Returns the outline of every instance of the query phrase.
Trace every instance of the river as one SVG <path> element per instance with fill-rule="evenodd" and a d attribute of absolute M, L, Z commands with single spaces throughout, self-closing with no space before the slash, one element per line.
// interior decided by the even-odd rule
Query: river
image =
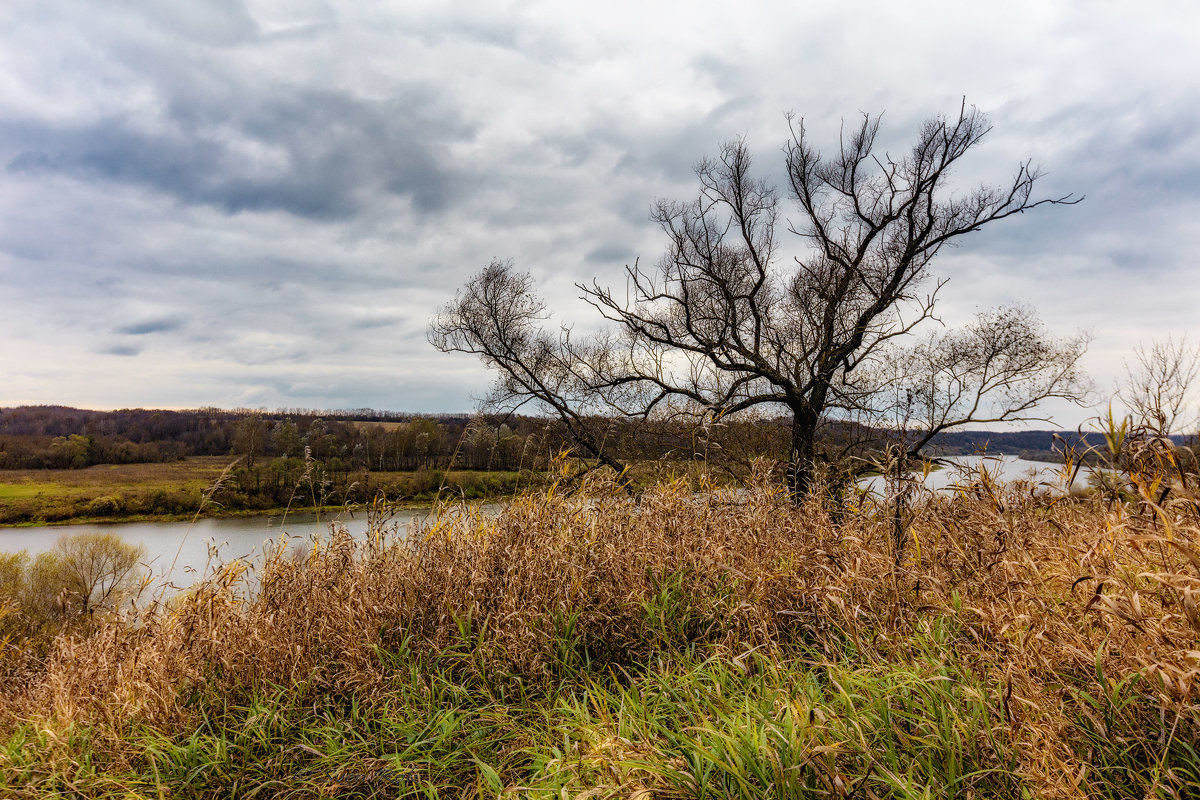
<path fill-rule="evenodd" d="M 988 456 L 949 456 L 938 459 L 945 463 L 941 469 L 931 472 L 924 482 L 927 487 L 936 490 L 947 490 L 969 478 L 968 471 L 977 469 L 982 465 L 992 475 L 1004 482 L 1024 480 L 1043 485 L 1048 490 L 1062 491 L 1064 481 L 1062 464 L 1031 461 L 1008 455 L 992 455 Z M 882 491 L 884 480 L 880 475 L 863 480 L 863 484 L 877 491 Z M 1089 470 L 1081 470 L 1073 486 L 1078 489 L 1087 485 Z"/>
<path fill-rule="evenodd" d="M 141 546 L 145 552 L 143 562 L 155 579 L 155 584 L 182 588 L 194 582 L 214 563 L 226 563 L 234 559 L 245 559 L 253 563 L 260 562 L 265 549 L 286 535 L 294 547 L 302 547 L 314 537 L 329 535 L 331 524 L 344 528 L 353 536 L 360 538 L 366 534 L 367 520 L 365 513 L 336 515 L 291 514 L 284 520 L 279 516 L 249 516 L 199 519 L 194 522 L 165 521 L 55 525 L 17 528 L 0 528 L 0 552 L 26 551 L 32 555 L 49 550 L 61 536 L 89 532 L 113 533 L 129 544 Z M 430 514 L 431 508 L 400 509 L 389 518 L 386 526 L 403 534 Z"/>
<path fill-rule="evenodd" d="M 346 528 L 353 537 L 364 537 L 367 526 L 366 514 L 336 516 L 304 514 L 290 514 L 285 522 L 278 516 L 254 516 L 200 519 L 194 522 L 147 522 L 58 525 L 18 528 L 0 528 L 0 552 L 28 551 L 32 555 L 49 550 L 60 536 L 93 531 L 115 533 L 128 543 L 145 548 L 144 562 L 158 585 L 186 586 L 194 582 L 214 563 L 244 558 L 255 564 L 260 561 L 265 548 L 286 534 L 295 547 L 303 546 L 315 536 L 329 534 L 331 524 Z M 1003 480 L 1030 479 L 1061 487 L 1061 465 L 1027 461 L 1010 456 L 996 457 L 955 456 L 944 459 L 952 465 L 929 474 L 927 485 L 933 489 L 945 489 L 963 479 L 963 470 L 983 463 Z M 428 516 L 431 510 L 427 507 L 397 511 L 387 524 L 402 534 Z M 883 491 L 883 478 L 875 477 L 864 482 L 874 490 Z M 1080 483 L 1087 480 L 1081 473 Z"/>

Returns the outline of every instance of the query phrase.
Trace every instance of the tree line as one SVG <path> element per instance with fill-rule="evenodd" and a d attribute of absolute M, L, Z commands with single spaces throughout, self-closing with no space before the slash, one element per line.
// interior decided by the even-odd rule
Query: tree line
<path fill-rule="evenodd" d="M 248 468 L 261 468 L 278 459 L 290 459 L 288 475 L 303 469 L 305 455 L 337 472 L 446 470 L 452 468 L 488 471 L 541 470 L 553 456 L 573 446 L 570 429 L 552 417 L 447 414 L 426 416 L 383 411 L 249 410 L 232 409 L 94 411 L 56 406 L 0 408 L 0 469 L 77 469 L 99 464 L 167 463 L 194 455 L 242 457 Z M 727 419 L 714 424 L 684 420 L 643 419 L 613 416 L 590 419 L 587 424 L 602 438 L 608 451 L 625 461 L 704 459 L 719 469 L 744 472 L 755 457 L 786 459 L 790 420 L 785 416 Z M 1099 444 L 1098 434 L 1089 437 L 1064 431 L 1032 430 L 1028 431 L 945 431 L 932 441 L 930 451 L 938 455 L 968 454 L 983 451 L 1054 460 L 1057 437 L 1073 445 Z M 819 437 L 822 446 L 850 440 L 878 449 L 893 436 L 886 430 L 869 431 L 846 422 L 824 426 Z"/>
<path fill-rule="evenodd" d="M 309 457 L 342 470 L 407 471 L 446 467 L 457 450 L 459 463 L 474 469 L 517 469 L 528 436 L 547 427 L 540 421 L 527 418 L 512 419 L 487 436 L 467 430 L 473 419 L 467 415 L 421 416 L 389 412 L 288 410 L 275 411 L 202 409 L 181 411 L 137 409 L 99 411 L 53 406 L 0 408 L 0 469 L 77 469 L 98 464 L 158 463 L 175 461 L 191 456 L 242 456 L 250 466 L 263 459 Z"/>

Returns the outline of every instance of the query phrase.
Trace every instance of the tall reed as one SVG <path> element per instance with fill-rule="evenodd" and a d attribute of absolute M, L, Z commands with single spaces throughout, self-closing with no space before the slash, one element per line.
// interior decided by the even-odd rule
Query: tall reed
<path fill-rule="evenodd" d="M 251 583 L 241 562 L 226 565 L 188 592 L 82 638 L 62 637 L 36 675 L 0 700 L 2 790 L 15 795 L 53 791 L 220 796 L 234 785 L 281 796 L 556 796 L 566 795 L 713 797 L 1195 796 L 1200 790 L 1200 688 L 1200 529 L 1192 506 L 1168 504 L 1152 515 L 1100 499 L 1048 497 L 1030 486 L 997 486 L 983 473 L 954 493 L 914 506 L 906 555 L 896 563 L 891 515 L 868 504 L 835 512 L 816 501 L 798 509 L 769 487 L 697 493 L 681 483 L 656 486 L 635 500 L 616 482 L 593 477 L 569 495 L 555 488 L 518 497 L 494 515 L 463 505 L 445 505 L 424 528 L 404 533 L 377 522 L 363 542 L 338 533 L 294 558 L 274 550 Z"/>

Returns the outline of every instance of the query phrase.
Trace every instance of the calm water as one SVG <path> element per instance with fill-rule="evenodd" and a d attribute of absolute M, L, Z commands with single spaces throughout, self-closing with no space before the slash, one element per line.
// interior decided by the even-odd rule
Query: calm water
<path fill-rule="evenodd" d="M 293 548 L 304 547 L 315 536 L 328 536 L 332 524 L 347 529 L 352 536 L 363 538 L 367 525 L 365 513 L 346 516 L 322 515 L 319 521 L 314 514 L 289 514 L 285 521 L 277 516 L 261 516 L 198 520 L 194 523 L 182 522 L 149 522 L 43 526 L 23 528 L 0 528 L 0 552 L 28 551 L 31 555 L 49 550 L 60 536 L 86 532 L 115 533 L 128 543 L 145 547 L 145 563 L 159 583 L 182 587 L 194 583 L 212 563 L 243 559 L 258 563 L 265 549 L 286 535 Z M 390 519 L 388 527 L 403 535 L 429 515 L 429 507 L 398 511 Z"/>

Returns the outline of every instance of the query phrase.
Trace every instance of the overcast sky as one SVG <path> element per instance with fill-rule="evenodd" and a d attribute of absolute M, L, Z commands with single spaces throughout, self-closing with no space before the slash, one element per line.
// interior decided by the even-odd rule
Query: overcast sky
<path fill-rule="evenodd" d="M 734 134 L 748 137 L 764 177 L 780 177 L 788 109 L 804 117 L 813 140 L 833 147 L 842 118 L 885 111 L 881 141 L 899 153 L 926 117 L 956 112 L 963 97 L 989 115 L 995 129 L 960 172 L 963 186 L 1008 179 L 1019 161 L 1030 157 L 1047 171 L 1039 195 L 1086 194 L 1080 206 L 1044 208 L 969 236 L 936 264 L 948 282 L 939 311 L 949 325 L 982 307 L 1031 302 L 1056 332 L 1094 331 L 1087 364 L 1101 386 L 1111 386 L 1135 344 L 1186 333 L 1200 307 L 1200 9 L 1194 2 L 925 2 L 723 3 L 393 2 L 274 0 L 5 0 L 0 13 L 0 406 L 39 403 L 91 407 L 364 407 L 416 411 L 469 411 L 489 381 L 477 361 L 434 351 L 424 336 L 429 317 L 468 276 L 498 256 L 532 272 L 562 319 L 590 324 L 571 284 L 594 277 L 618 285 L 624 264 L 658 259 L 663 238 L 647 216 L 655 197 L 686 198 L 694 193 L 693 164 Z M 1087 414 L 1059 411 L 1059 422 L 1072 427 Z"/>

